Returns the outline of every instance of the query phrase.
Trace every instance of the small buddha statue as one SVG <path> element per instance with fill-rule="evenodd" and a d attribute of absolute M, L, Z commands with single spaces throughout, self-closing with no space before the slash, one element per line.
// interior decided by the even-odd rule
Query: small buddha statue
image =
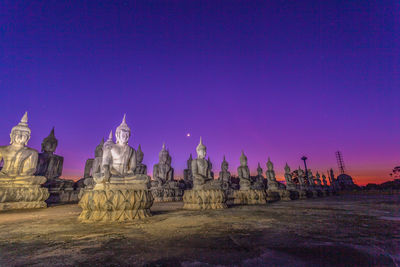
<path fill-rule="evenodd" d="M 28 120 L 27 112 L 25 112 L 19 124 L 13 127 L 10 134 L 11 141 L 9 146 L 0 146 L 0 161 L 3 160 L 3 166 L 0 172 L 0 186 L 5 186 L 15 184 L 25 184 L 27 185 L 32 184 L 38 185 L 43 184 L 46 180 L 46 178 L 42 176 L 34 176 L 36 170 L 38 159 L 38 152 L 34 149 L 30 148 L 26 146 L 30 138 L 31 131 L 27 124 Z"/>
<path fill-rule="evenodd" d="M 141 147 L 139 144 L 137 152 L 137 163 L 136 167 L 134 171 L 135 174 L 141 174 L 146 175 L 147 173 L 147 167 L 146 165 L 142 163 L 144 156 L 144 154 L 141 149 Z"/>
<path fill-rule="evenodd" d="M 222 183 L 227 185 L 229 186 L 231 182 L 231 175 L 229 171 L 228 172 L 229 164 L 226 160 L 225 156 L 223 156 L 223 160 L 221 164 L 221 171 L 219 173 L 219 178 L 218 178 Z"/>
<path fill-rule="evenodd" d="M 171 166 L 171 158 L 168 151 L 165 147 L 165 144 L 163 144 L 162 149 L 159 154 L 159 163 L 155 164 L 153 168 L 153 177 L 154 181 L 152 181 L 152 186 L 156 187 L 164 185 L 166 182 L 175 180 L 174 179 L 174 170 Z"/>
<path fill-rule="evenodd" d="M 39 158 L 37 168 L 36 175 L 45 176 L 49 181 L 57 179 L 61 176 L 62 172 L 63 164 L 63 157 L 54 154 L 58 144 L 58 140 L 55 137 L 54 130 L 54 126 L 49 135 L 43 141 L 41 145 L 42 149 L 42 153 L 39 154 Z"/>
<path fill-rule="evenodd" d="M 193 159 L 192 156 L 192 154 L 190 154 L 190 156 L 188 160 L 187 161 L 187 167 L 188 168 L 184 169 L 184 179 L 185 183 L 192 183 L 193 181 L 192 173 L 191 168 L 191 163 Z"/>
<path fill-rule="evenodd" d="M 308 181 L 310 186 L 314 186 L 315 184 L 315 183 L 312 171 L 309 169 L 308 170 Z"/>
<path fill-rule="evenodd" d="M 326 178 L 326 177 L 323 173 L 322 177 L 322 181 L 324 186 L 327 187 L 328 185 Z"/>
<path fill-rule="evenodd" d="M 294 183 L 293 183 L 291 171 L 289 166 L 286 162 L 285 169 L 284 167 L 285 171 L 285 172 L 284 176 L 286 181 L 286 184 L 287 188 L 292 187 L 294 187 Z"/>
<path fill-rule="evenodd" d="M 277 182 L 276 179 L 275 172 L 273 169 L 273 164 L 270 160 L 270 158 L 268 158 L 268 160 L 266 164 L 267 167 L 266 176 L 268 183 L 268 190 L 278 190 L 279 187 Z"/>
<path fill-rule="evenodd" d="M 93 178 L 93 174 L 96 173 L 100 173 L 101 171 L 101 166 L 103 153 L 104 139 L 103 137 L 101 141 L 96 147 L 95 150 L 95 158 L 93 159 L 89 159 L 86 161 L 84 175 L 84 180 L 83 182 L 86 187 L 86 188 L 90 189 L 94 187 L 95 183 Z M 109 141 L 111 137 L 112 141 L 112 133 L 111 131 L 111 136 L 110 138 L 109 136 Z"/>
<path fill-rule="evenodd" d="M 316 173 L 316 177 L 315 181 L 318 187 L 319 186 L 320 188 L 321 184 L 321 181 L 319 172 Z"/>
<path fill-rule="evenodd" d="M 197 155 L 197 159 L 193 159 L 191 163 L 191 167 L 193 178 L 193 190 L 214 189 L 221 189 L 221 182 L 215 179 L 211 175 L 211 170 L 209 161 L 205 159 L 206 153 L 206 147 L 202 144 L 202 139 L 200 136 L 200 142 L 196 149 Z"/>
<path fill-rule="evenodd" d="M 95 189 L 102 189 L 106 187 L 123 188 L 135 186 L 139 189 L 148 189 L 149 177 L 143 174 L 135 174 L 134 172 L 137 166 L 137 154 L 135 150 L 127 144 L 131 134 L 131 130 L 126 123 L 126 116 L 124 115 L 122 122 L 115 131 L 116 143 L 114 143 L 112 139 L 107 140 L 103 147 L 103 154 L 100 172 L 94 173 L 93 177 L 96 183 L 94 190 Z"/>
<path fill-rule="evenodd" d="M 207 162 L 208 161 L 211 172 L 211 176 L 214 180 L 214 172 L 212 170 L 213 166 L 210 158 L 209 156 L 208 158 Z"/>
<path fill-rule="evenodd" d="M 247 158 L 244 153 L 243 150 L 240 157 L 240 165 L 237 170 L 238 174 L 238 178 L 241 180 L 239 182 L 240 186 L 240 190 L 250 190 L 251 184 L 250 172 L 248 167 L 247 164 Z"/>
<path fill-rule="evenodd" d="M 298 171 L 298 177 L 299 183 L 301 187 L 305 186 L 304 173 L 304 172 L 299 166 Z"/>

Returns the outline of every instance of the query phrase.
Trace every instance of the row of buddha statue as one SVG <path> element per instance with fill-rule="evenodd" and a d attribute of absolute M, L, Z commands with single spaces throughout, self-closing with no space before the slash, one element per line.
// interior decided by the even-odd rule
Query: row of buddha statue
<path fill-rule="evenodd" d="M 46 202 L 69 202 L 79 200 L 82 211 L 78 219 L 83 222 L 104 221 L 125 221 L 151 216 L 150 209 L 154 201 L 184 201 L 184 209 L 220 209 L 227 208 L 227 200 L 232 199 L 234 204 L 264 204 L 271 201 L 300 199 L 328 195 L 333 189 L 327 185 L 326 176 L 322 176 L 323 186 L 318 172 L 314 178 L 310 169 L 306 178 L 302 169 L 291 172 L 289 166 L 285 166 L 286 186 L 276 180 L 273 163 L 268 159 L 265 179 L 259 163 L 256 177 L 251 176 L 246 156 L 242 150 L 240 158 L 240 165 L 237 170 L 238 178 L 231 176 L 228 163 L 224 156 L 218 179 L 214 179 L 210 157 L 206 159 L 207 149 L 201 137 L 196 150 L 197 158 L 193 159 L 191 154 L 182 180 L 175 180 L 169 151 L 163 143 L 159 156 L 159 162 L 153 166 L 153 178 L 147 175 L 147 167 L 143 162 L 144 153 L 139 146 L 137 150 L 127 144 L 131 136 L 131 128 L 127 125 L 125 116 L 115 132 L 115 141 L 111 130 L 107 141 L 102 140 L 95 150 L 95 157 L 86 161 L 83 179 L 76 182 L 60 178 L 62 173 L 63 157 L 54 154 L 58 144 L 53 128 L 48 137 L 43 140 L 41 153 L 27 146 L 31 131 L 27 125 L 28 118 L 26 112 L 19 124 L 12 129 L 10 136 L 11 140 L 10 145 L 0 147 L 0 162 L 3 161 L 3 166 L 0 172 L 0 210 L 26 208 L 37 208 L 46 207 Z"/>

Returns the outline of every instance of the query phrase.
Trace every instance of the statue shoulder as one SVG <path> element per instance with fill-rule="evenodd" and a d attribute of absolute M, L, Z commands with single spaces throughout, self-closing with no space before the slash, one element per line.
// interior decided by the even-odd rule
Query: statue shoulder
<path fill-rule="evenodd" d="M 24 150 L 24 152 L 31 154 L 31 155 L 34 154 L 38 155 L 39 154 L 37 150 L 33 148 L 27 147 L 25 145 Z"/>

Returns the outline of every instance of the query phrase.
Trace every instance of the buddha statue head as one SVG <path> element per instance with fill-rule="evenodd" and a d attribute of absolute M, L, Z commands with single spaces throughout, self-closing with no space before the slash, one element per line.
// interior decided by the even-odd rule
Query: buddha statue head
<path fill-rule="evenodd" d="M 260 165 L 260 163 L 258 163 L 257 172 L 258 176 L 262 176 L 263 175 L 263 171 Z"/>
<path fill-rule="evenodd" d="M 268 160 L 266 164 L 267 165 L 267 169 L 270 171 L 274 170 L 273 169 L 273 163 L 271 162 L 269 157 L 268 156 Z"/>
<path fill-rule="evenodd" d="M 223 160 L 221 164 L 221 171 L 223 172 L 227 172 L 229 167 L 229 165 L 227 161 L 226 162 L 225 154 L 223 157 Z"/>
<path fill-rule="evenodd" d="M 99 158 L 102 157 L 103 153 L 104 139 L 103 137 L 99 145 L 97 147 L 96 145 L 95 154 L 95 158 Z"/>
<path fill-rule="evenodd" d="M 104 143 L 103 148 L 104 149 L 108 149 L 112 147 L 112 145 L 114 145 L 113 139 L 113 135 L 112 130 L 111 130 L 108 137 L 107 141 Z"/>
<path fill-rule="evenodd" d="M 304 173 L 303 171 L 299 166 L 298 171 L 298 176 L 301 177 L 305 174 Z"/>
<path fill-rule="evenodd" d="M 137 152 L 137 162 L 140 163 L 142 162 L 144 157 L 144 153 L 142 152 L 140 144 L 139 144 Z"/>
<path fill-rule="evenodd" d="M 122 145 L 126 145 L 131 135 L 131 130 L 126 123 L 126 115 L 125 113 L 122 122 L 117 128 L 115 134 L 116 139 L 116 143 Z"/>
<path fill-rule="evenodd" d="M 165 164 L 169 161 L 168 160 L 169 154 L 167 150 L 166 151 L 165 143 L 163 143 L 162 149 L 159 153 L 159 162 Z"/>
<path fill-rule="evenodd" d="M 30 138 L 31 131 L 27 124 L 28 120 L 27 112 L 25 112 L 25 113 L 18 124 L 12 128 L 10 135 L 10 143 L 11 145 L 22 146 L 26 146 Z"/>
<path fill-rule="evenodd" d="M 244 153 L 242 149 L 242 152 L 240 158 L 240 165 L 243 167 L 247 166 L 247 158 Z"/>
<path fill-rule="evenodd" d="M 285 174 L 290 174 L 290 168 L 288 164 L 286 162 L 285 168 L 284 166 L 285 172 Z"/>
<path fill-rule="evenodd" d="M 202 141 L 202 137 L 200 137 L 200 141 L 197 147 L 196 146 L 196 150 L 198 158 L 203 159 L 205 158 L 206 154 L 206 146 L 203 145 Z"/>
<path fill-rule="evenodd" d="M 49 135 L 43 141 L 41 145 L 41 151 L 49 154 L 53 154 L 54 153 L 56 149 L 58 144 L 58 140 L 55 138 L 54 131 L 54 127 L 53 127 Z"/>

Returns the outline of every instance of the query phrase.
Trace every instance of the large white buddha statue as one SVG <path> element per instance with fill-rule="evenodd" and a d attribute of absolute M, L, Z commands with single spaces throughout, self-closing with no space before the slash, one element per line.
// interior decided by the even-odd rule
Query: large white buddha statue
<path fill-rule="evenodd" d="M 96 184 L 94 189 L 100 189 L 110 187 L 110 188 L 125 187 L 125 186 L 134 187 L 137 189 L 148 189 L 150 178 L 144 174 L 136 174 L 134 173 L 137 163 L 137 155 L 135 149 L 128 145 L 128 141 L 131 135 L 131 130 L 126 123 L 126 116 L 124 115 L 122 122 L 115 131 L 116 143 L 109 139 L 104 145 L 103 150 L 103 154 L 100 172 L 94 174 L 94 179 Z"/>
<path fill-rule="evenodd" d="M 0 185 L 11 184 L 42 184 L 46 182 L 46 178 L 42 176 L 34 176 L 38 160 L 38 152 L 34 149 L 30 148 L 26 146 L 30 138 L 31 131 L 27 124 L 28 120 L 27 112 L 25 112 L 19 124 L 13 127 L 10 134 L 10 145 L 6 146 L 0 146 L 0 161 L 3 160 L 3 167 L 0 171 Z"/>
<path fill-rule="evenodd" d="M 212 172 L 210 164 L 210 161 L 205 159 L 206 153 L 206 146 L 202 143 L 202 139 L 200 136 L 200 142 L 196 149 L 197 155 L 197 159 L 192 160 L 191 165 L 192 172 L 193 178 L 193 190 L 210 189 L 221 189 L 221 181 L 215 180 L 212 176 Z"/>
<path fill-rule="evenodd" d="M 40 186 L 46 182 L 46 177 L 42 176 L 35 176 L 36 168 L 38 160 L 38 152 L 34 149 L 30 148 L 26 146 L 30 138 L 31 131 L 27 123 L 29 119 L 26 112 L 17 126 L 13 127 L 10 134 L 10 145 L 4 146 L 0 146 L 0 162 L 3 161 L 3 166 L 0 172 L 0 210 L 31 208 L 40 208 L 48 206 L 44 202 L 49 196 L 48 189 Z"/>
<path fill-rule="evenodd" d="M 124 115 L 122 122 L 115 131 L 116 143 L 112 140 L 112 133 L 103 146 L 103 153 L 100 168 L 96 168 L 99 170 L 92 175 L 95 183 L 93 190 L 85 190 L 82 195 L 79 204 L 83 208 L 78 220 L 82 222 L 90 222 L 101 221 L 105 222 L 114 221 L 122 221 L 139 219 L 151 216 L 150 208 L 153 203 L 153 198 L 149 188 L 150 177 L 145 174 L 135 174 L 135 169 L 137 166 L 137 155 L 135 149 L 128 145 L 128 141 L 131 135 L 131 130 L 126 123 L 126 116 Z"/>

